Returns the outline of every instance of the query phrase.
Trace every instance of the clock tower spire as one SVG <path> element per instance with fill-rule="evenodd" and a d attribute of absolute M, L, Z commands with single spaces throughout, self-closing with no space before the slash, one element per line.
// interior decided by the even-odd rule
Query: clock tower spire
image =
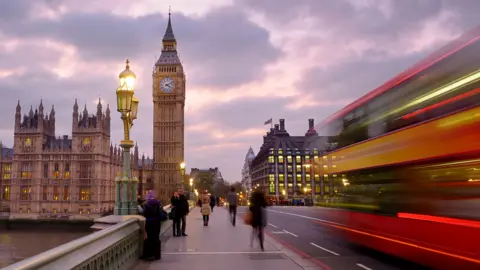
<path fill-rule="evenodd" d="M 170 11 L 167 26 L 162 42 L 161 54 L 155 64 L 155 68 L 152 75 L 153 85 L 152 90 L 154 107 L 153 140 L 154 166 L 153 178 L 154 188 L 158 196 L 163 201 L 168 201 L 172 193 L 179 187 L 183 181 L 180 169 L 180 165 L 184 160 L 184 110 L 186 94 L 186 82 L 185 75 L 182 64 L 178 56 L 177 49 L 177 42 L 173 30 Z"/>

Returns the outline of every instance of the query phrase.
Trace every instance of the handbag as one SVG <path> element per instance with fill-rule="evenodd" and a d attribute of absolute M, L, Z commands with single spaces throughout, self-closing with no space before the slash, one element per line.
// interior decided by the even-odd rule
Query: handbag
<path fill-rule="evenodd" d="M 251 211 L 247 211 L 246 213 L 245 211 L 244 218 L 244 223 L 247 225 L 252 225 L 252 222 L 253 218 L 252 213 Z"/>

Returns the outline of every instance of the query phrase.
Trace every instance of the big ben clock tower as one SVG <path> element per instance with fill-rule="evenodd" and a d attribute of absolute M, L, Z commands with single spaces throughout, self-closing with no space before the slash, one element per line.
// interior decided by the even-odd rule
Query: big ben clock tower
<path fill-rule="evenodd" d="M 164 201 L 170 199 L 171 195 L 182 182 L 182 175 L 180 169 L 180 165 L 184 160 L 184 114 L 186 82 L 184 70 L 177 53 L 177 43 L 173 31 L 171 21 L 171 14 L 169 13 L 168 25 L 162 41 L 162 51 L 160 56 L 155 65 L 153 73 L 153 103 L 154 107 L 153 126 L 154 179 L 154 186 L 159 198 Z"/>

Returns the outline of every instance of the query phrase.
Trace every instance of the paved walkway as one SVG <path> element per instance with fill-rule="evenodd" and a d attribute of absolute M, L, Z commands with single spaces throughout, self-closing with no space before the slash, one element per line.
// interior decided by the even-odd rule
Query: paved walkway
<path fill-rule="evenodd" d="M 187 237 L 172 237 L 172 230 L 168 229 L 162 237 L 162 260 L 154 262 L 139 261 L 136 269 L 141 270 L 160 269 L 219 270 L 271 269 L 282 270 L 321 269 L 314 263 L 305 259 L 285 248 L 279 243 L 266 235 L 264 253 L 258 248 L 258 243 L 254 243 L 254 247 L 250 247 L 251 227 L 244 225 L 240 217 L 238 218 L 236 228 L 232 226 L 228 219 L 228 210 L 217 206 L 210 217 L 209 227 L 204 227 L 201 215 L 198 208 L 193 208 L 187 219 Z"/>

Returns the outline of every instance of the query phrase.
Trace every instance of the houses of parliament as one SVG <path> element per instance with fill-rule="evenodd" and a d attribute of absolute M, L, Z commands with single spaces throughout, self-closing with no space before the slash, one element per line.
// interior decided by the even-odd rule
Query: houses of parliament
<path fill-rule="evenodd" d="M 81 111 L 75 99 L 73 107 L 72 122 L 72 135 L 55 136 L 56 114 L 54 106 L 47 113 L 42 100 L 35 110 L 31 106 L 27 114 L 22 115 L 22 110 L 20 102 L 16 105 L 13 149 L 1 146 L 0 164 L 1 186 L 1 211 L 17 217 L 28 216 L 32 217 L 83 218 L 93 218 L 113 210 L 115 197 L 115 179 L 122 170 L 123 151 L 118 147 L 111 144 L 110 133 L 111 112 L 108 104 L 104 111 L 100 99 L 93 114 L 89 113 L 86 105 Z M 139 157 L 137 144 L 130 157 L 131 163 L 132 175 L 138 177 L 140 181 L 139 193 L 143 193 L 151 185 L 152 171 L 152 162 L 149 158 Z"/>
<path fill-rule="evenodd" d="M 123 150 L 111 144 L 111 112 L 108 106 L 104 109 L 99 99 L 95 113 L 89 113 L 86 104 L 82 111 L 75 100 L 73 105 L 72 124 L 72 134 L 57 137 L 55 133 L 56 120 L 54 106 L 48 113 L 41 100 L 37 108 L 30 107 L 28 112 L 22 116 L 20 101 L 17 105 L 15 115 L 14 142 L 13 148 L 7 148 L 2 145 L 0 158 L 1 198 L 0 213 L 7 213 L 11 216 L 22 216 L 80 218 L 92 218 L 113 211 L 115 199 L 115 179 L 122 172 L 123 160 Z M 130 156 L 132 176 L 139 178 L 138 195 L 142 195 L 148 190 L 154 189 L 161 200 L 166 202 L 183 181 L 180 165 L 184 160 L 184 115 L 186 79 L 182 64 L 177 53 L 177 44 L 169 14 L 168 23 L 162 42 L 162 52 L 155 64 L 152 75 L 153 86 L 152 90 L 153 112 L 153 159 L 139 156 L 137 144 Z"/>

